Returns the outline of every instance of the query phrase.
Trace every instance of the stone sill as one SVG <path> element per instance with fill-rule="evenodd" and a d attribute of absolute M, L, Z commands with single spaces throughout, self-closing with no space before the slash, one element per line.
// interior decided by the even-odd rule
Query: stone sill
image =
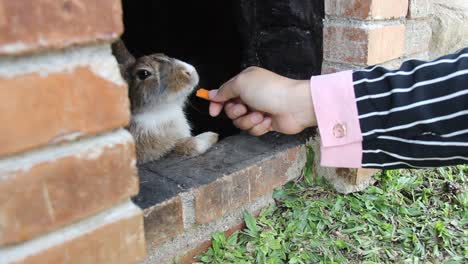
<path fill-rule="evenodd" d="M 306 140 L 310 137 L 311 132 L 310 130 L 298 135 L 292 136 L 281 135 L 276 133 L 269 134 L 262 137 L 254 137 L 247 135 L 239 135 L 226 138 L 215 146 L 205 154 L 194 158 L 171 158 L 144 164 L 139 166 L 140 186 L 140 193 L 132 200 L 143 209 L 145 209 L 170 199 L 180 193 L 208 184 L 246 168 L 260 163 L 265 160 L 271 159 L 278 154 L 292 148 L 305 144 Z"/>

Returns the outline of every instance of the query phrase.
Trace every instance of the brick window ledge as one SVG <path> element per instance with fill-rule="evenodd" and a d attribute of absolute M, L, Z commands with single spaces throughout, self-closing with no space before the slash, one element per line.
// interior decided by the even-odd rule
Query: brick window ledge
<path fill-rule="evenodd" d="M 148 248 L 148 255 L 147 263 L 166 263 L 184 255 L 200 253 L 194 247 L 202 245 L 209 240 L 212 232 L 222 229 L 231 228 L 242 223 L 241 212 L 245 209 L 255 212 L 272 202 L 271 194 L 273 190 L 298 177 L 305 165 L 306 155 L 305 141 L 314 133 L 311 129 L 298 135 L 287 136 L 274 133 L 261 137 L 254 137 L 242 134 L 226 138 L 203 155 L 193 158 L 171 158 L 145 164 L 139 166 L 140 184 L 140 193 L 132 200 L 144 210 L 146 239 Z M 205 243 L 201 250 L 209 244 Z"/>

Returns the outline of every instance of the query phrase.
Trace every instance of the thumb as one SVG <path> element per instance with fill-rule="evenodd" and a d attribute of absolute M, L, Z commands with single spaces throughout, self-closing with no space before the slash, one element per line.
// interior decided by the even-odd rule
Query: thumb
<path fill-rule="evenodd" d="M 210 91 L 209 96 L 210 96 L 210 100 L 215 101 L 213 102 L 223 103 L 232 99 L 234 99 L 240 96 L 240 91 L 239 86 L 235 85 L 234 78 L 222 85 L 218 90 L 214 90 Z"/>

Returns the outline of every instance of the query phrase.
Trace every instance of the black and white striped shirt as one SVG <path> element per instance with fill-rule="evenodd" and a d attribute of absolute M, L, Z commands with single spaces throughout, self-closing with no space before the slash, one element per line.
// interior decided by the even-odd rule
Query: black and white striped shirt
<path fill-rule="evenodd" d="M 416 168 L 442 166 L 468 163 L 468 47 L 456 53 L 445 56 L 431 62 L 412 60 L 403 63 L 400 69 L 393 71 L 377 66 L 353 72 L 353 82 L 363 140 L 363 148 L 362 167 L 381 168 L 396 168 L 409 167 Z"/>
<path fill-rule="evenodd" d="M 445 56 L 430 62 L 415 60 L 405 61 L 398 70 L 389 70 L 381 66 L 369 67 L 365 69 L 312 77 L 311 83 L 312 97 L 322 140 L 321 155 L 322 166 L 339 167 L 391 168 L 415 168 L 434 167 L 468 163 L 468 47 L 456 53 Z"/>

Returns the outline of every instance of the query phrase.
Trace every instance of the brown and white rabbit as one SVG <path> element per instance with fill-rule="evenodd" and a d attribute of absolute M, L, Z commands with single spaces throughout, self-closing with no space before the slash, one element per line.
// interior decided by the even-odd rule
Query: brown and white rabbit
<path fill-rule="evenodd" d="M 195 136 L 191 136 L 191 129 L 184 113 L 183 109 L 188 97 L 199 81 L 198 73 L 193 66 L 160 53 L 141 57 L 136 59 L 130 54 L 122 41 L 119 40 L 112 45 L 113 53 L 119 64 L 121 73 L 128 84 L 132 118 L 128 129 L 135 138 L 136 144 L 137 160 L 139 164 L 159 159 L 172 151 L 175 155 L 194 156 L 204 153 L 214 144 L 218 141 L 218 134 L 211 132 L 206 132 Z"/>

